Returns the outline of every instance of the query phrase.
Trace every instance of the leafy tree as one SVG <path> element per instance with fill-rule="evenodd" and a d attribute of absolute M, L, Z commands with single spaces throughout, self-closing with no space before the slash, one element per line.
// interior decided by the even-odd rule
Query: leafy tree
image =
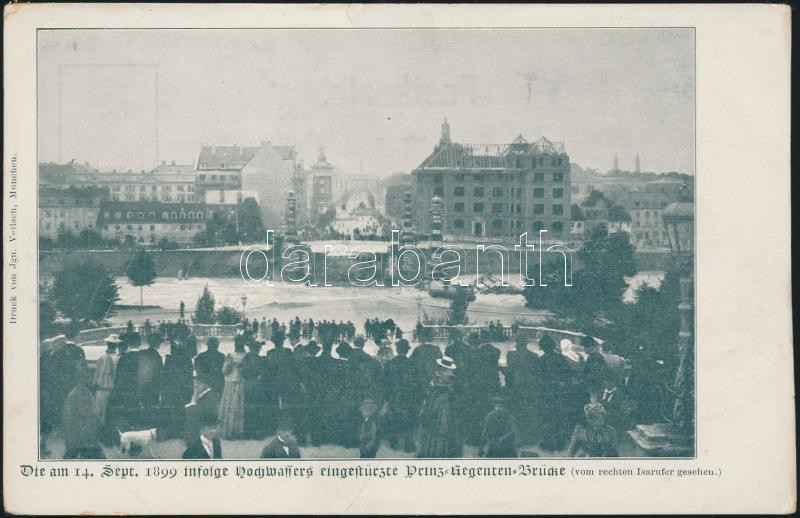
<path fill-rule="evenodd" d="M 78 240 L 70 230 L 60 229 L 58 232 L 56 240 L 56 248 L 61 249 L 67 250 L 76 248 L 78 244 Z"/>
<path fill-rule="evenodd" d="M 41 338 L 46 338 L 52 336 L 54 329 L 54 324 L 57 314 L 55 307 L 49 302 L 45 300 L 41 300 L 39 304 L 39 333 Z"/>
<path fill-rule="evenodd" d="M 214 212 L 211 217 L 206 222 L 206 226 L 204 231 L 197 234 L 193 237 L 193 241 L 197 244 L 203 246 L 218 246 L 238 243 L 238 237 L 235 222 L 228 219 L 221 212 Z"/>
<path fill-rule="evenodd" d="M 243 242 L 249 242 L 261 236 L 264 229 L 261 217 L 261 210 L 258 204 L 254 198 L 250 197 L 245 199 L 240 203 L 238 208 L 239 230 L 239 235 Z"/>
<path fill-rule="evenodd" d="M 180 247 L 177 242 L 171 241 L 165 237 L 163 237 L 158 240 L 157 244 L 157 248 L 161 250 L 174 250 Z"/>
<path fill-rule="evenodd" d="M 74 322 L 84 321 L 101 322 L 111 311 L 113 304 L 119 299 L 117 286 L 114 281 L 114 277 L 107 271 L 103 265 L 93 261 L 86 261 L 67 265 L 55 275 L 51 295 L 57 310 Z"/>
<path fill-rule="evenodd" d="M 215 315 L 215 300 L 211 292 L 205 286 L 203 293 L 199 298 L 196 305 L 195 314 L 192 320 L 196 323 L 203 324 L 213 324 Z"/>
<path fill-rule="evenodd" d="M 241 321 L 242 317 L 241 313 L 233 308 L 227 306 L 223 306 L 216 312 L 216 319 L 219 324 L 226 325 L 232 325 L 237 324 Z"/>
<path fill-rule="evenodd" d="M 80 248 L 87 249 L 95 249 L 100 248 L 103 244 L 103 240 L 101 235 L 97 231 L 86 229 L 82 230 L 77 238 L 77 242 Z"/>
<path fill-rule="evenodd" d="M 463 325 L 468 323 L 468 317 L 467 312 L 469 304 L 474 301 L 476 297 L 473 291 L 468 287 L 455 285 L 451 295 L 450 308 L 448 312 L 447 320 L 450 325 Z"/>
<path fill-rule="evenodd" d="M 150 254 L 143 250 L 138 250 L 135 253 L 127 269 L 126 274 L 129 279 L 134 286 L 140 287 L 140 309 L 143 305 L 143 287 L 151 285 L 156 277 L 155 265 Z"/>

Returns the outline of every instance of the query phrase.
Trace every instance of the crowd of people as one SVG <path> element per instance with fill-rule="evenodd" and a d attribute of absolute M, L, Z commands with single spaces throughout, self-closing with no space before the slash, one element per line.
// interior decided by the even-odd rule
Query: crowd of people
<path fill-rule="evenodd" d="M 261 456 L 298 457 L 302 445 L 336 445 L 359 449 L 361 458 L 375 457 L 383 442 L 422 458 L 461 458 L 465 445 L 477 448 L 480 455 L 490 457 L 517 457 L 520 446 L 537 445 L 543 451 L 570 455 L 615 456 L 622 432 L 653 417 L 646 372 L 638 373 L 628 362 L 604 350 L 599 342 L 587 336 L 567 350 L 549 334 L 538 339 L 539 353 L 529 350 L 527 337 L 519 332 L 504 365 L 500 365 L 501 350 L 477 333 L 463 337 L 453 334 L 445 350 L 427 341 L 412 348 L 392 320 L 367 319 L 365 336 L 356 335 L 353 323 L 295 319 L 286 324 L 264 319 L 240 323 L 235 337 L 233 353 L 222 354 L 218 337 L 206 338 L 206 350 L 197 355 L 197 340 L 181 322 L 143 326 L 144 340 L 108 336 L 105 353 L 97 360 L 93 373 L 88 369 L 82 349 L 68 340 L 60 340 L 41 355 L 42 437 L 59 428 L 65 439 L 65 458 L 98 458 L 103 456 L 101 445 L 117 444 L 125 432 L 151 429 L 158 440 L 180 438 L 186 445 L 185 458 L 220 458 L 223 454 L 220 439 L 268 440 Z M 165 340 L 171 346 L 164 358 L 158 350 Z M 265 355 L 261 352 L 270 341 L 272 347 Z"/>

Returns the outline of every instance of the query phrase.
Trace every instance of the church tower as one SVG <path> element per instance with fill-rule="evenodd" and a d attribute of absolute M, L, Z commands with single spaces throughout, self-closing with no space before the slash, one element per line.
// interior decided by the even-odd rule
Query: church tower
<path fill-rule="evenodd" d="M 444 145 L 451 144 L 450 130 L 450 126 L 448 122 L 446 116 L 441 127 L 441 135 L 439 144 Z"/>
<path fill-rule="evenodd" d="M 613 162 L 613 167 L 612 171 L 614 172 L 618 172 L 619 170 L 619 163 L 618 156 L 619 155 L 615 154 Z"/>
<path fill-rule="evenodd" d="M 641 172 L 641 168 L 640 159 L 638 152 L 637 153 L 635 159 L 635 171 L 636 173 L 640 173 Z"/>

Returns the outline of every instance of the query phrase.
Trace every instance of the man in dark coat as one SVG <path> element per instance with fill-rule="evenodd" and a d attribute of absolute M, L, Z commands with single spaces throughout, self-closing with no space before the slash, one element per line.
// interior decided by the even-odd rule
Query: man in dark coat
<path fill-rule="evenodd" d="M 535 406 L 536 402 L 535 393 L 535 371 L 539 357 L 528 348 L 528 342 L 525 336 L 517 333 L 515 341 L 515 348 L 507 353 L 507 365 L 505 371 L 506 389 L 509 400 L 509 409 L 516 418 L 520 426 L 520 440 L 525 441 L 532 441 L 535 435 L 536 417 Z"/>
<path fill-rule="evenodd" d="M 180 436 L 183 429 L 184 407 L 190 400 L 193 392 L 193 376 L 192 359 L 184 345 L 172 341 L 170 353 L 166 357 L 164 366 L 161 370 L 161 396 L 163 420 L 166 436 L 171 437 Z"/>
<path fill-rule="evenodd" d="M 268 417 L 265 423 L 265 431 L 269 434 L 275 433 L 278 421 L 282 417 L 289 417 L 294 419 L 300 400 L 301 386 L 298 368 L 291 348 L 284 345 L 286 337 L 284 330 L 280 328 L 272 334 L 274 348 L 269 351 L 263 364 L 264 368 L 262 376 L 262 392 Z"/>
<path fill-rule="evenodd" d="M 54 347 L 46 361 L 47 369 L 42 376 L 47 378 L 47 384 L 49 388 L 49 395 L 52 399 L 52 414 L 54 418 L 54 424 L 61 423 L 65 403 L 68 395 L 76 385 L 79 372 L 85 364 L 85 355 L 83 349 L 69 339 L 64 341 L 59 340 Z"/>
<path fill-rule="evenodd" d="M 137 377 L 137 381 L 139 389 L 140 403 L 143 412 L 141 425 L 145 427 L 155 426 L 156 422 L 156 414 L 160 404 L 160 388 L 159 384 L 161 380 L 160 376 L 163 365 L 163 361 L 159 352 L 148 343 L 144 348 L 138 351 L 137 356 L 138 366 Z"/>
<path fill-rule="evenodd" d="M 516 449 L 519 438 L 519 430 L 517 422 L 513 415 L 506 409 L 504 399 L 498 395 L 492 398 L 495 408 L 485 417 L 481 439 L 480 455 L 490 458 L 496 458 L 517 457 Z"/>
<path fill-rule="evenodd" d="M 138 351 L 129 351 L 126 342 L 119 342 L 118 347 L 119 357 L 115 374 L 113 388 L 109 398 L 107 421 L 109 430 L 127 430 L 137 427 L 140 411 L 139 389 L 137 380 L 138 370 Z"/>
<path fill-rule="evenodd" d="M 219 345 L 219 340 L 215 337 L 210 337 L 207 342 L 207 350 L 197 355 L 194 360 L 195 369 L 198 376 L 202 376 L 206 378 L 209 384 L 214 390 L 216 394 L 220 395 L 224 387 L 224 375 L 222 371 L 225 359 L 225 355 L 218 351 Z"/>
<path fill-rule="evenodd" d="M 222 459 L 222 453 L 221 442 L 217 435 L 217 421 L 212 417 L 210 418 L 204 418 L 203 422 L 199 423 L 199 428 L 192 438 L 187 441 L 187 447 L 182 456 L 183 459 Z"/>
<path fill-rule="evenodd" d="M 407 356 L 410 348 L 407 340 L 401 339 L 395 344 L 397 356 L 386 364 L 384 372 L 384 396 L 387 402 L 386 429 L 390 445 L 395 449 L 399 447 L 401 442 L 404 451 L 409 452 L 414 450 L 413 432 L 417 416 L 417 409 L 414 405 L 415 378 L 411 363 Z"/>
<path fill-rule="evenodd" d="M 342 444 L 342 402 L 344 398 L 344 368 L 345 360 L 338 360 L 333 357 L 333 339 L 331 335 L 321 332 L 322 338 L 322 354 L 312 365 L 314 374 L 309 374 L 317 381 L 308 391 L 311 407 L 316 414 L 312 424 L 311 431 L 312 444 L 316 446 L 323 444 Z"/>
<path fill-rule="evenodd" d="M 247 346 L 249 350 L 242 361 L 241 370 L 244 386 L 244 432 L 248 438 L 262 439 L 265 433 L 266 405 L 263 389 L 263 378 L 266 369 L 265 364 L 266 358 L 260 354 L 263 343 L 252 339 Z"/>
<path fill-rule="evenodd" d="M 219 400 L 219 396 L 211 386 L 206 376 L 199 375 L 194 379 L 193 393 L 191 399 L 184 407 L 185 416 L 184 425 L 184 440 L 187 445 L 196 439 L 201 432 L 203 427 L 216 423 L 217 417 L 217 405 Z"/>
<path fill-rule="evenodd" d="M 554 451 L 563 449 L 567 436 L 572 432 L 572 424 L 569 419 L 571 409 L 567 408 L 570 398 L 572 378 L 572 372 L 568 361 L 561 353 L 557 343 L 550 335 L 545 334 L 539 341 L 539 346 L 545 354 L 539 359 L 537 375 L 540 379 L 541 396 L 540 401 L 542 428 L 542 438 L 541 445 L 545 450 Z"/>
<path fill-rule="evenodd" d="M 260 458 L 265 459 L 276 459 L 301 458 L 298 444 L 292 432 L 291 422 L 289 418 L 283 417 L 278 424 L 276 434 L 267 443 L 262 450 Z"/>

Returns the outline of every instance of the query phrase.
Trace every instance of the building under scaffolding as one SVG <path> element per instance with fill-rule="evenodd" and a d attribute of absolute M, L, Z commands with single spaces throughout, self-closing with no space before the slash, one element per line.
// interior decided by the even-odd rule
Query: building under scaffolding
<path fill-rule="evenodd" d="M 551 141 L 543 137 L 534 142 L 529 142 L 520 135 L 510 144 L 460 144 L 451 141 L 449 124 L 445 119 L 440 140 L 433 152 L 412 173 L 416 198 L 414 229 L 419 236 L 427 236 L 431 230 L 431 199 L 434 195 L 442 198 L 444 207 L 443 232 L 445 240 L 473 240 L 490 238 L 500 241 L 517 241 L 521 233 L 528 232 L 532 241 L 538 239 L 539 230 L 546 230 L 545 240 L 565 242 L 569 240 L 571 192 L 569 159 L 563 143 Z"/>

